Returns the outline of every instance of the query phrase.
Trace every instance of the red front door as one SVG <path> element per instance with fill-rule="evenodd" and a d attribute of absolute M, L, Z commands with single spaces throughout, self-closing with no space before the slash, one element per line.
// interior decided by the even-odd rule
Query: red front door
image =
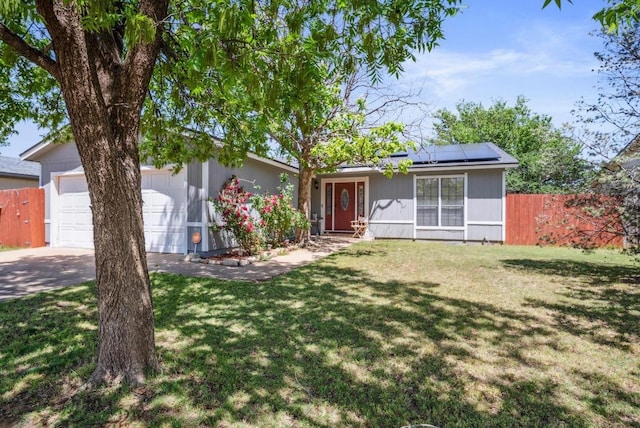
<path fill-rule="evenodd" d="M 334 188 L 334 202 L 335 230 L 351 230 L 351 221 L 355 220 L 355 209 L 356 205 L 355 190 L 355 182 L 349 183 L 335 183 Z"/>

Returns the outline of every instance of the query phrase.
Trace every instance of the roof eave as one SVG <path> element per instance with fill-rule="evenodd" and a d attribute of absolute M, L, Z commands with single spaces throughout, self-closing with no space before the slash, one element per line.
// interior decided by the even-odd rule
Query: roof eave
<path fill-rule="evenodd" d="M 0 177 L 11 178 L 28 179 L 39 180 L 39 175 L 12 173 L 4 172 L 0 171 Z"/>

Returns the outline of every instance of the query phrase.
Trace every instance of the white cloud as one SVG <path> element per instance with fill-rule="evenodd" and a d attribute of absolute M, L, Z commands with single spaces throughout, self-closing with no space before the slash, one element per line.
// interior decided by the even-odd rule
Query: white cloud
<path fill-rule="evenodd" d="M 461 99 L 488 104 L 498 98 L 512 103 L 519 94 L 528 98 L 539 113 L 550 114 L 561 122 L 571 120 L 570 112 L 573 106 L 582 96 L 592 92 L 597 76 L 592 71 L 597 64 L 592 52 L 599 49 L 598 40 L 588 35 L 591 22 L 578 25 L 558 27 L 538 22 L 520 26 L 507 33 L 477 40 L 468 38 L 452 41 L 430 53 L 419 56 L 415 62 L 405 64 L 406 72 L 398 83 L 405 87 L 423 87 L 423 96 L 429 97 L 435 108 L 451 108 Z"/>

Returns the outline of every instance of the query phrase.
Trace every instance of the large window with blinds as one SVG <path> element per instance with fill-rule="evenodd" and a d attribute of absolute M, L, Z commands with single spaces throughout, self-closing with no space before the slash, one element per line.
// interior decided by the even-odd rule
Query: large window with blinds
<path fill-rule="evenodd" d="M 464 227 L 464 176 L 454 176 L 448 177 L 416 177 L 416 225 L 419 227 Z"/>

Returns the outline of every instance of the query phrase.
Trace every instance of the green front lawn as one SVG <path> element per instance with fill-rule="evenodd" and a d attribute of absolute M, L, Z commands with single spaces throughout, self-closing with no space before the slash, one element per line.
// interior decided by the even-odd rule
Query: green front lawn
<path fill-rule="evenodd" d="M 446 245 L 403 241 L 362 242 L 319 262 L 263 284 L 227 282 L 170 275 L 153 275 L 157 346 L 162 369 L 144 388 L 76 392 L 92 371 L 96 347 L 96 314 L 93 283 L 0 303 L 0 421 L 29 425 L 100 426 L 338 427 L 345 426 L 392 427 L 422 423 L 443 427 L 588 426 L 640 426 L 640 289 L 637 263 L 614 252 L 528 247 Z"/>

